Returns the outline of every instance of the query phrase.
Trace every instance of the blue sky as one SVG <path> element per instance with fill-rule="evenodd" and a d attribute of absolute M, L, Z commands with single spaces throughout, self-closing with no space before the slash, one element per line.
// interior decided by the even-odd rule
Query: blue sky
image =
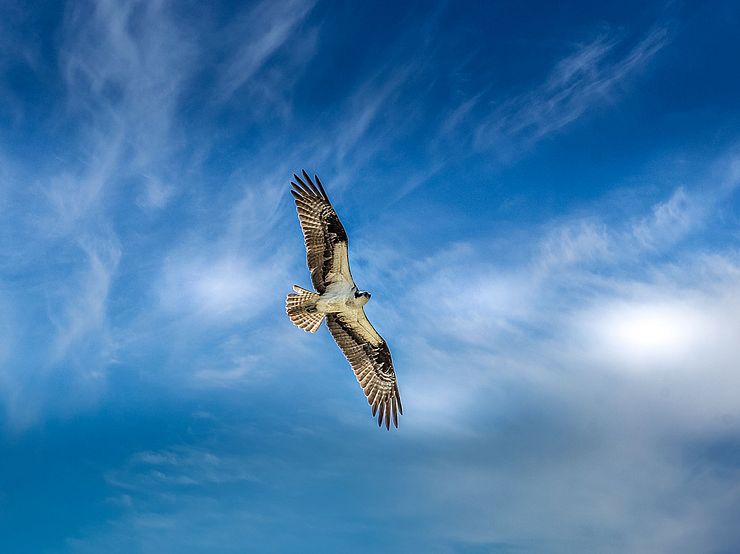
<path fill-rule="evenodd" d="M 740 72 L 740 9 L 735 2 L 448 2 L 154 2 L 133 1 L 2 3 L 0 22 L 0 547 L 13 553 L 456 552 L 728 552 L 740 551 L 740 340 Z M 405 409 L 398 432 L 379 432 L 350 369 L 326 330 L 308 336 L 289 323 L 282 303 L 292 284 L 310 285 L 298 223 L 288 190 L 291 174 L 303 168 L 320 175 L 350 235 L 351 264 L 357 285 L 374 293 L 366 311 L 392 349 Z"/>

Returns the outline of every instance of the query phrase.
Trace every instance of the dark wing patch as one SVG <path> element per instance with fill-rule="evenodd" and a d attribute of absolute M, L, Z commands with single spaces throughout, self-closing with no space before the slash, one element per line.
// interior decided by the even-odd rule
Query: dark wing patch
<path fill-rule="evenodd" d="M 350 363 L 372 409 L 373 416 L 378 415 L 378 426 L 384 424 L 389 430 L 391 419 L 398 428 L 398 415 L 403 413 L 396 377 L 390 352 L 386 343 L 379 335 L 369 336 L 364 327 L 340 314 L 335 313 L 326 315 L 327 325 L 336 342 Z M 362 312 L 361 316 L 365 318 L 368 327 L 373 328 Z"/>
<path fill-rule="evenodd" d="M 313 285 L 317 292 L 321 293 L 325 292 L 327 286 L 326 277 L 331 268 L 336 244 L 340 242 L 347 243 L 347 234 L 328 198 L 320 181 L 316 175 L 314 183 L 304 169 L 302 179 L 295 174 L 291 192 L 294 197 L 299 218 L 304 237 L 307 254 L 307 263 L 310 271 Z"/>

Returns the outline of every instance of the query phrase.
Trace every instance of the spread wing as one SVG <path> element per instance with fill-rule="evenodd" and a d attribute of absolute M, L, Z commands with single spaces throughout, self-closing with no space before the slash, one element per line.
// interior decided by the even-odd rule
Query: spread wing
<path fill-rule="evenodd" d="M 350 363 L 372 409 L 373 417 L 378 413 L 379 426 L 385 422 L 386 428 L 390 429 L 390 419 L 398 428 L 398 415 L 403 413 L 396 377 L 390 352 L 386 343 L 372 326 L 366 316 L 363 309 L 357 317 L 350 313 L 331 313 L 326 316 L 328 328 L 336 342 Z"/>
<path fill-rule="evenodd" d="M 307 262 L 315 290 L 320 293 L 324 293 L 328 285 L 341 278 L 354 285 L 349 268 L 347 244 L 347 235 L 319 179 L 315 176 L 315 184 L 304 170 L 302 179 L 295 174 L 291 192 L 294 197 L 299 218 L 304 237 L 307 254 Z"/>

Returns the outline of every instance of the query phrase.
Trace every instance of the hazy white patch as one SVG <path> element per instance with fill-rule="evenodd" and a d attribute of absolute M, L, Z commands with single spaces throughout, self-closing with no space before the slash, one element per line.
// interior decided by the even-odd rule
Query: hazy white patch
<path fill-rule="evenodd" d="M 166 184 L 157 178 L 146 178 L 143 185 L 143 190 L 137 200 L 137 204 L 143 208 L 158 209 L 165 207 L 174 194 L 174 187 Z"/>
<path fill-rule="evenodd" d="M 192 378 L 198 386 L 213 387 L 229 387 L 244 382 L 246 378 L 253 375 L 257 361 L 257 356 L 240 355 L 236 359 L 231 361 L 231 365 L 223 368 L 210 367 L 210 368 L 196 370 Z"/>
<path fill-rule="evenodd" d="M 478 272 L 472 272 L 455 270 L 438 274 L 433 281 L 424 284 L 417 292 L 419 298 L 428 299 L 418 309 L 419 324 L 430 337 L 436 334 L 451 336 L 467 342 L 480 344 L 491 343 L 495 337 L 512 329 L 516 321 L 526 317 L 532 308 L 532 287 L 537 285 L 528 280 L 527 276 L 489 269 Z M 441 325 L 437 317 L 424 318 L 424 314 L 429 310 L 445 316 L 445 324 Z"/>
<path fill-rule="evenodd" d="M 100 242 L 80 245 L 88 259 L 88 268 L 77 287 L 72 290 L 63 291 L 62 303 L 59 309 L 60 313 L 49 313 L 58 330 L 52 353 L 53 358 L 58 361 L 76 341 L 88 334 L 104 328 L 107 314 L 107 302 L 112 278 L 120 259 L 120 249 L 116 243 Z"/>
<path fill-rule="evenodd" d="M 212 387 L 227 387 L 243 380 L 250 372 L 252 364 L 244 363 L 230 369 L 221 370 L 215 369 L 207 369 L 195 371 L 194 379 L 199 383 Z"/>
<path fill-rule="evenodd" d="M 236 257 L 227 256 L 223 258 L 209 259 L 171 259 L 165 262 L 163 281 L 158 291 L 163 308 L 174 311 L 193 311 L 199 314 L 214 318 L 236 316 L 242 315 L 248 317 L 262 306 L 261 286 L 267 276 L 264 270 L 258 266 L 250 266 L 246 261 Z"/>
<path fill-rule="evenodd" d="M 695 363 L 716 334 L 716 320 L 712 315 L 687 302 L 673 301 L 648 300 L 644 302 L 608 302 L 596 304 L 581 319 L 583 337 L 609 365 L 618 368 L 644 370 L 669 369 L 683 366 L 688 357 L 692 357 Z"/>
<path fill-rule="evenodd" d="M 565 266 L 581 263 L 585 261 L 596 261 L 605 259 L 613 255 L 614 237 L 610 235 L 610 231 L 604 224 L 593 220 L 581 219 L 573 222 L 559 225 L 549 231 L 541 242 L 538 262 L 541 270 L 550 270 L 560 266 Z"/>
<path fill-rule="evenodd" d="M 403 341 L 405 350 L 413 344 L 414 367 L 423 367 L 423 372 L 403 372 L 399 385 L 405 408 L 408 413 L 404 415 L 403 425 L 406 432 L 428 436 L 445 436 L 470 437 L 476 433 L 470 425 L 475 419 L 483 398 L 488 415 L 503 412 L 507 409 L 507 402 L 498 384 L 509 378 L 508 367 L 498 363 L 497 356 L 488 352 L 484 354 L 468 349 L 465 356 L 460 355 L 460 350 L 444 351 L 435 348 L 434 342 L 425 330 L 423 337 L 409 338 Z M 402 371 L 407 369 L 404 364 L 398 364 Z"/>

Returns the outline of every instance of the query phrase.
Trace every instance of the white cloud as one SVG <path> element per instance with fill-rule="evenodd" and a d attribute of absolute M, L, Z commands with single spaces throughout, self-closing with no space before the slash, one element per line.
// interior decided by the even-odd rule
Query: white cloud
<path fill-rule="evenodd" d="M 682 187 L 678 187 L 668 200 L 655 206 L 650 216 L 645 218 L 633 227 L 633 234 L 638 243 L 638 247 L 645 249 L 652 249 L 664 246 L 668 243 L 680 240 L 688 233 L 692 231 L 694 226 L 702 221 L 704 216 L 701 212 L 713 204 L 712 199 L 691 198 Z"/>
<path fill-rule="evenodd" d="M 120 260 L 120 249 L 115 243 L 103 240 L 96 243 L 84 243 L 80 245 L 88 260 L 88 268 L 80 277 L 80 281 L 70 289 L 61 286 L 61 301 L 57 308 L 58 313 L 51 313 L 50 317 L 58 329 L 52 352 L 53 360 L 58 361 L 66 355 L 71 347 L 80 339 L 95 333 L 105 332 L 107 317 L 107 302 L 111 285 L 111 280 Z M 103 352 L 107 349 L 102 347 Z"/>
<path fill-rule="evenodd" d="M 681 420 L 687 433 L 699 420 L 712 429 L 721 415 L 740 416 L 725 390 L 740 379 L 734 367 L 740 352 L 730 329 L 739 329 L 740 262 L 732 249 L 713 249 L 711 256 L 695 246 L 692 237 L 716 230 L 716 211 L 732 194 L 721 177 L 712 186 L 678 187 L 663 201 L 621 217 L 619 205 L 597 204 L 600 217 L 581 208 L 579 216 L 567 216 L 532 230 L 530 236 L 516 240 L 520 263 L 499 262 L 485 244 L 453 245 L 403 270 L 398 282 L 411 278 L 417 283 L 397 304 L 404 315 L 394 323 L 390 335 L 403 351 L 402 359 L 414 360 L 413 373 L 402 380 L 413 384 L 411 405 L 417 400 L 414 429 L 437 428 L 440 418 L 457 430 L 465 428 L 479 411 L 484 397 L 499 397 L 501 388 L 523 381 L 557 396 L 570 394 L 560 390 L 559 379 L 617 380 L 627 387 L 645 387 L 646 402 L 665 385 L 688 403 L 685 407 L 671 405 L 661 417 Z M 731 166 L 726 159 L 716 165 L 727 172 Z M 444 353 L 434 346 L 441 340 L 446 346 Z M 697 399 L 690 399 L 691 391 L 703 391 Z M 696 415 L 692 423 L 685 413 Z M 392 256 L 387 263 L 398 264 Z"/>
<path fill-rule="evenodd" d="M 708 254 L 689 239 L 713 226 L 717 200 L 713 193 L 699 195 L 682 188 L 628 221 L 589 215 L 553 224 L 517 247 L 536 254 L 519 268 L 481 255 L 481 249 L 455 247 L 412 269 L 411 275 L 430 275 L 398 303 L 408 318 L 392 330 L 394 353 L 405 402 L 404 431 L 423 441 L 430 437 L 440 448 L 408 472 L 415 480 L 400 484 L 401 513 L 415 513 L 428 524 L 436 541 L 482 548 L 498 546 L 552 552 L 597 551 L 610 552 L 686 552 L 725 547 L 735 539 L 727 533 L 728 517 L 740 497 L 740 487 L 727 487 L 725 470 L 736 474 L 735 466 L 713 470 L 716 462 L 700 457 L 701 445 L 725 436 L 736 436 L 740 422 L 737 330 L 740 326 L 740 258 L 731 247 Z"/>
<path fill-rule="evenodd" d="M 265 299 L 261 297 L 266 276 L 264 270 L 258 265 L 250 265 L 238 257 L 227 256 L 223 258 L 179 259 L 165 262 L 163 281 L 158 290 L 163 307 L 168 310 L 175 311 L 193 312 L 199 316 L 212 317 L 249 317 L 261 307 Z"/>
<path fill-rule="evenodd" d="M 594 351 L 599 353 L 603 362 L 618 368 L 652 370 L 660 370 L 683 365 L 692 358 L 692 365 L 697 364 L 697 355 L 703 352 L 719 330 L 715 310 L 700 309 L 686 302 L 676 301 L 657 301 L 650 299 L 646 301 L 616 302 L 609 304 L 598 304 L 592 311 L 584 315 L 581 324 L 584 340 L 593 345 Z"/>
<path fill-rule="evenodd" d="M 158 209 L 165 207 L 174 194 L 175 188 L 171 185 L 166 184 L 157 178 L 146 178 L 144 182 L 144 190 L 137 200 L 137 204 L 145 208 Z"/>
<path fill-rule="evenodd" d="M 0 175 L 0 203 L 11 208 L 4 230 L 10 230 L 12 258 L 3 262 L 3 270 L 28 280 L 28 285 L 15 290 L 2 323 L 12 314 L 16 349 L 4 348 L 8 366 L 3 394 L 10 424 L 21 429 L 63 404 L 62 411 L 86 405 L 104 391 L 109 366 L 131 354 L 125 347 L 138 338 L 167 333 L 162 316 L 185 313 L 212 322 L 223 316 L 229 323 L 253 317 L 270 299 L 255 291 L 283 269 L 279 257 L 269 256 L 273 267 L 254 270 L 256 257 L 244 256 L 240 247 L 220 245 L 216 254 L 206 239 L 187 261 L 154 242 L 151 221 L 176 198 L 193 190 L 203 177 L 200 165 L 212 138 L 186 132 L 178 110 L 202 55 L 199 35 L 207 23 L 179 20 L 171 2 L 82 2 L 68 5 L 59 28 L 58 65 L 44 71 L 58 70 L 65 95 L 48 109 L 49 120 L 39 124 L 53 138 L 65 130 L 63 138 L 50 144 L 39 166 L 4 166 Z M 182 289 L 161 292 L 163 312 L 137 301 L 149 297 L 147 287 L 152 282 Z M 57 395 L 55 382 L 62 375 L 75 394 Z M 127 309 L 115 311 L 116 321 L 112 322 L 111 301 L 127 302 Z M 164 258 L 169 264 L 158 280 L 156 271 Z M 147 211 L 137 220 L 136 206 Z"/>

